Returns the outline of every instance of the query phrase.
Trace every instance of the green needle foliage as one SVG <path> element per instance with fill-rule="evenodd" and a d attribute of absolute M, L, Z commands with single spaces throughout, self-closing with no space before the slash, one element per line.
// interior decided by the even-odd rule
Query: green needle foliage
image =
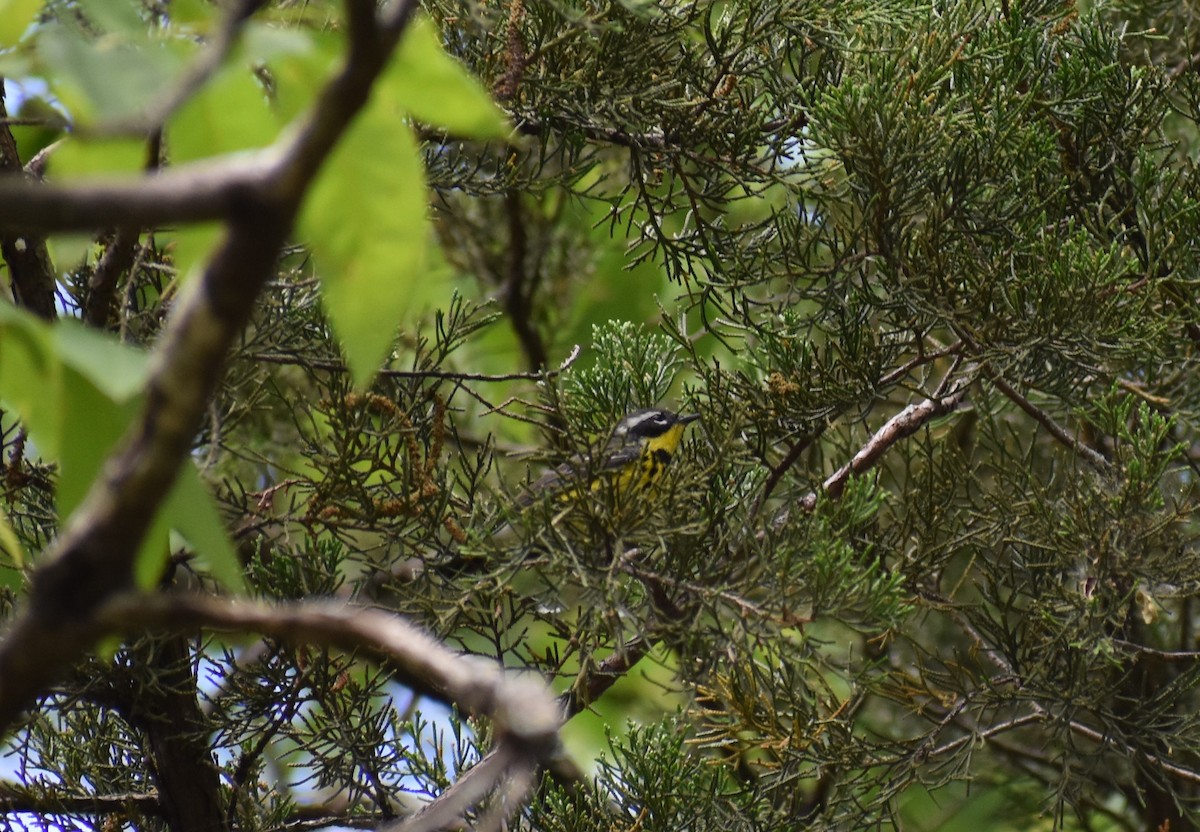
<path fill-rule="evenodd" d="M 905 828 L 1181 830 L 1200 826 L 1200 548 L 1196 518 L 1200 416 L 1200 14 L 1173 2 L 772 0 L 430 0 L 415 39 L 383 78 L 353 142 L 328 167 L 232 355 L 191 454 L 221 508 L 251 595 L 274 601 L 332 597 L 382 607 L 416 620 L 454 648 L 542 676 L 563 695 L 565 752 L 584 773 L 541 772 L 530 803 L 509 807 L 509 828 L 541 832 Z M 393 683 L 389 672 L 352 653 L 207 633 L 107 643 L 44 696 L 7 740 L 11 765 L 0 798 L 14 827 L 187 829 L 201 815 L 244 832 L 371 826 L 410 816 L 461 778 L 490 749 L 492 727 Z M 120 80 L 141 77 L 136 96 L 155 96 L 147 53 L 168 82 L 220 18 L 205 3 L 159 4 L 51 2 L 0 70 L 47 81 L 70 118 L 101 123 L 139 110 Z M 266 4 L 197 98 L 214 138 L 168 119 L 155 165 L 270 143 L 337 65 L 353 22 L 336 3 Z M 24 602 L 27 577 L 59 527 L 55 488 L 86 486 L 45 441 L 0 351 L 1 575 L 6 616 Z M 152 348 L 207 237 L 176 227 L 141 231 L 100 319 L 90 316 L 117 231 L 59 270 L 57 310 Z M 582 479 L 625 412 L 656 405 L 699 414 L 654 494 L 622 494 L 601 484 L 531 501 L 524 489 L 545 470 L 573 459 Z M 220 592 L 213 563 L 173 538 L 160 590 Z M 95 429 L 65 403 L 63 458 Z M 26 161 L 61 131 L 12 125 Z M 106 143 L 84 143 L 69 172 L 107 169 Z M 381 373 L 365 383 L 391 328 L 397 329 Z M 478 804 L 462 822 L 487 824 L 489 805 Z M 219 106 L 226 86 L 252 109 Z"/>

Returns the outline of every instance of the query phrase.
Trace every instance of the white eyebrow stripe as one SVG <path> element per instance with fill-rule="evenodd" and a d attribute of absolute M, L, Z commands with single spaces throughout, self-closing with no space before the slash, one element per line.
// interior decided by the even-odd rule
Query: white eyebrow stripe
<path fill-rule="evenodd" d="M 632 430 L 655 418 L 660 415 L 657 411 L 651 411 L 642 415 L 628 424 L 628 429 Z"/>

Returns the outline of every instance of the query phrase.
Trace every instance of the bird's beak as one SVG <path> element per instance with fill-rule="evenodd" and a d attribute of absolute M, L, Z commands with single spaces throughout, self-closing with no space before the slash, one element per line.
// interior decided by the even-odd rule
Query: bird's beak
<path fill-rule="evenodd" d="M 687 424 L 700 419 L 701 415 L 698 413 L 691 413 L 689 414 L 682 414 L 678 416 L 677 421 L 680 424 Z"/>

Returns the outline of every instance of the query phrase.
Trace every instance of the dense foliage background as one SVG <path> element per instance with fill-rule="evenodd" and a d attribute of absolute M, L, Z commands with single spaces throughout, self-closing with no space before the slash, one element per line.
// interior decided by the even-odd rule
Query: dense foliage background
<path fill-rule="evenodd" d="M 0 249 L 9 296 L 0 301 L 0 575 L 7 626 L 0 648 L 0 723 L 8 733 L 0 804 L 14 827 L 274 830 L 343 827 L 701 830 L 828 828 L 1192 829 L 1200 818 L 1200 552 L 1196 539 L 1200 237 L 1200 13 L 1177 2 L 673 0 L 331 1 L 0 0 L 0 70 L 8 79 L 0 132 Z M 658 490 L 630 495 L 603 486 L 525 503 L 523 485 L 576 454 L 581 482 L 622 414 L 655 404 L 701 414 Z"/>

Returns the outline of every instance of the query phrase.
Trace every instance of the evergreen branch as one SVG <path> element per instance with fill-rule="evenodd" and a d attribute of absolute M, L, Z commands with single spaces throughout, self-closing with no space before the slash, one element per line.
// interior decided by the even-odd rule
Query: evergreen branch
<path fill-rule="evenodd" d="M 788 470 L 797 462 L 804 451 L 824 433 L 828 422 L 796 442 L 785 457 L 771 471 L 756 502 L 754 515 L 769 497 Z M 877 387 L 881 389 L 896 384 L 916 368 L 950 355 L 955 355 L 961 352 L 964 343 L 960 340 L 952 344 L 927 352 L 923 350 L 907 362 L 880 378 Z"/>
<path fill-rule="evenodd" d="M 647 655 L 656 639 L 649 635 L 635 637 L 624 643 L 610 655 L 593 668 L 585 669 L 573 685 L 559 697 L 559 705 L 568 719 L 581 711 L 595 701 L 643 658 Z"/>
<path fill-rule="evenodd" d="M 1200 772 L 1172 762 L 1158 755 L 1132 745 L 1114 736 L 1109 732 L 1100 731 L 1076 719 L 1067 718 L 1066 723 L 1071 732 L 1095 742 L 1102 747 L 1114 749 L 1123 756 L 1136 758 L 1148 765 L 1178 780 L 1195 785 L 1200 785 Z M 972 641 L 978 651 L 988 656 L 989 660 L 1006 676 L 1019 681 L 1020 677 L 998 649 L 990 647 L 978 629 L 957 610 L 948 609 L 947 613 Z M 1031 716 L 1047 723 L 1062 722 L 1038 702 L 1030 700 Z"/>

